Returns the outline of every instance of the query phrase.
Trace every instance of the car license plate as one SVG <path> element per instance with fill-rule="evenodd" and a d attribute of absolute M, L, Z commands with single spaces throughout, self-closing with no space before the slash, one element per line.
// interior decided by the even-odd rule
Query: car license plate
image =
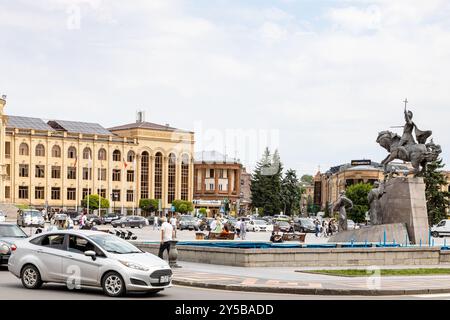
<path fill-rule="evenodd" d="M 170 281 L 170 276 L 161 276 L 160 279 L 160 283 L 166 283 Z"/>

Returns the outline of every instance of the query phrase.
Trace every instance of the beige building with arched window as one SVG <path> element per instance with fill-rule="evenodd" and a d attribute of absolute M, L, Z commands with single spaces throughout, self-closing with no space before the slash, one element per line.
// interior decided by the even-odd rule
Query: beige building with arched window
<path fill-rule="evenodd" d="M 57 209 L 76 209 L 87 194 L 98 194 L 110 200 L 111 209 L 130 211 L 137 207 L 141 198 L 161 199 L 163 209 L 169 209 L 173 200 L 180 199 L 192 201 L 193 197 L 193 167 L 194 133 L 144 121 L 142 116 L 138 122 L 106 129 L 99 124 L 70 121 L 52 120 L 47 122 L 37 118 L 10 116 L 4 115 L 5 99 L 0 100 L 0 203 L 24 204 L 40 208 L 48 206 Z"/>

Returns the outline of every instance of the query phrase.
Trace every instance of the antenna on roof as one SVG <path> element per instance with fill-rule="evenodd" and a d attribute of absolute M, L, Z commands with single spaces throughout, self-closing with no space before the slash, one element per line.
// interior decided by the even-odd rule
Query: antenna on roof
<path fill-rule="evenodd" d="M 136 112 L 136 123 L 140 123 L 145 122 L 145 111 L 141 110 L 140 110 Z"/>

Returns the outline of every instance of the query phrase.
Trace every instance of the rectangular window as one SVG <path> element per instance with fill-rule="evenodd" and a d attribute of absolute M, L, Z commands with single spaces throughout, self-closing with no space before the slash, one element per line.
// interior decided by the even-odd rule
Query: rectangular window
<path fill-rule="evenodd" d="M 209 178 L 215 177 L 214 176 L 214 169 L 210 169 L 209 172 Z"/>
<path fill-rule="evenodd" d="M 18 192 L 19 194 L 19 199 L 27 199 L 29 198 L 28 191 L 28 186 L 19 186 Z"/>
<path fill-rule="evenodd" d="M 98 189 L 97 192 L 98 195 L 103 198 L 106 198 L 106 189 Z"/>
<path fill-rule="evenodd" d="M 119 169 L 113 169 L 112 177 L 112 181 L 121 181 L 121 177 L 120 179 L 121 174 L 121 170 Z"/>
<path fill-rule="evenodd" d="M 78 178 L 76 176 L 76 167 L 68 167 L 67 170 L 67 179 L 74 179 Z"/>
<path fill-rule="evenodd" d="M 132 190 L 127 190 L 126 199 L 127 202 L 133 202 L 134 200 L 134 191 Z"/>
<path fill-rule="evenodd" d="M 35 187 L 35 199 L 39 199 L 43 200 L 44 198 L 44 187 Z"/>
<path fill-rule="evenodd" d="M 51 190 L 51 199 L 54 200 L 60 200 L 61 196 L 61 191 L 60 187 L 52 187 Z"/>
<path fill-rule="evenodd" d="M 83 179 L 84 180 L 92 180 L 92 168 L 83 168 L 83 173 L 82 171 Z"/>
<path fill-rule="evenodd" d="M 76 188 L 67 188 L 67 200 L 76 200 Z"/>
<path fill-rule="evenodd" d="M 134 170 L 127 170 L 127 182 L 134 182 Z"/>
<path fill-rule="evenodd" d="M 35 168 L 35 177 L 38 178 L 44 178 L 45 176 L 45 166 L 43 165 L 36 165 Z"/>
<path fill-rule="evenodd" d="M 106 181 L 107 172 L 106 169 L 102 168 L 98 168 L 98 180 L 101 181 Z"/>
<path fill-rule="evenodd" d="M 19 177 L 28 177 L 29 173 L 28 174 L 29 169 L 29 165 L 27 164 L 19 164 Z"/>
<path fill-rule="evenodd" d="M 61 177 L 61 167 L 59 166 L 52 166 L 51 169 L 51 175 L 52 179 L 60 179 Z"/>
<path fill-rule="evenodd" d="M 214 189 L 214 184 L 210 183 L 212 184 L 209 184 L 209 190 L 214 190 L 215 188 Z"/>
<path fill-rule="evenodd" d="M 5 186 L 5 198 L 8 199 L 10 198 L 10 186 Z"/>
<path fill-rule="evenodd" d="M 7 164 L 6 167 L 6 174 L 9 178 L 11 174 L 10 171 L 10 164 Z"/>
<path fill-rule="evenodd" d="M 112 192 L 112 197 L 113 195 L 112 200 L 113 202 L 117 201 L 121 201 L 120 198 L 120 193 L 121 193 L 119 189 L 113 189 Z"/>
<path fill-rule="evenodd" d="M 82 199 L 84 199 L 88 196 L 86 195 L 91 195 L 91 188 L 83 188 L 82 191 Z"/>
<path fill-rule="evenodd" d="M 5 142 L 5 158 L 9 159 L 10 158 L 11 150 L 10 152 L 11 147 L 10 146 L 10 142 Z"/>

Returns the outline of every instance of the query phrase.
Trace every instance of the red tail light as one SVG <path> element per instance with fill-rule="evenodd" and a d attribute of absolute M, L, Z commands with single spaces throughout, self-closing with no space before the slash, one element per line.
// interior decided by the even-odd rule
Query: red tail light
<path fill-rule="evenodd" d="M 10 248 L 12 250 L 10 251 L 15 251 L 17 249 L 16 245 L 12 244 Z"/>

